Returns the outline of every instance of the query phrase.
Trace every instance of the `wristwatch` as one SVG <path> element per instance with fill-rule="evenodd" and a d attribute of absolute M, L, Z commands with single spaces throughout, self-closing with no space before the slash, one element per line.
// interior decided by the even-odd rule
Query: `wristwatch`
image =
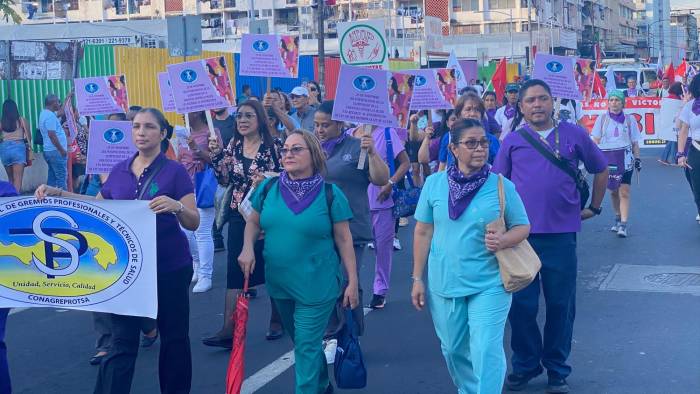
<path fill-rule="evenodd" d="M 588 208 L 590 210 L 596 215 L 600 215 L 602 212 L 602 207 L 596 208 L 591 205 L 589 205 Z"/>
<path fill-rule="evenodd" d="M 682 157 L 686 157 L 686 153 L 684 152 L 677 152 L 676 155 L 676 160 Z"/>
<path fill-rule="evenodd" d="M 390 178 L 389 177 L 388 183 L 392 185 L 393 187 L 395 184 L 395 182 Z"/>

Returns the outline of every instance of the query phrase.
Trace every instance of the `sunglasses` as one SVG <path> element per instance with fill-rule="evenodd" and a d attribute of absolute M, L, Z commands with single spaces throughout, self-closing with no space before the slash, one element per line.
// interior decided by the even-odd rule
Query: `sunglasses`
<path fill-rule="evenodd" d="M 308 148 L 297 146 L 287 149 L 289 148 L 283 148 L 279 150 L 280 156 L 284 157 L 290 154 L 293 156 L 298 156 L 302 151 L 307 150 L 308 150 Z"/>
<path fill-rule="evenodd" d="M 307 96 L 300 95 L 290 94 L 290 99 L 294 99 L 306 97 Z"/>
<path fill-rule="evenodd" d="M 488 139 L 484 138 L 485 139 L 478 140 L 472 139 L 458 142 L 457 144 L 463 145 L 469 149 L 471 150 L 475 150 L 478 146 L 480 146 L 485 149 L 489 147 L 490 143 Z"/>
<path fill-rule="evenodd" d="M 252 112 L 238 112 L 237 114 L 236 112 L 235 118 L 238 120 L 240 120 L 244 118 L 247 119 L 251 119 L 256 118 L 256 114 Z"/>
<path fill-rule="evenodd" d="M 314 87 L 310 87 L 307 89 L 311 92 L 315 92 L 318 90 Z"/>

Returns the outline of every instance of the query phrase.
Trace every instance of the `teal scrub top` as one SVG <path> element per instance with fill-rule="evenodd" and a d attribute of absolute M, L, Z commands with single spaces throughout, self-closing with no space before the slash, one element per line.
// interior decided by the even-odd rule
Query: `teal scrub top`
<path fill-rule="evenodd" d="M 428 259 L 428 287 L 431 292 L 445 298 L 466 297 L 497 286 L 502 286 L 498 263 L 494 253 L 487 250 L 485 243 L 486 225 L 499 218 L 498 175 L 491 174 L 462 215 L 456 220 L 450 220 L 448 209 L 448 190 L 447 172 L 443 171 L 429 176 L 422 190 L 414 217 L 417 221 L 433 224 L 434 228 Z M 506 199 L 505 222 L 509 229 L 515 226 L 530 224 L 523 204 L 512 182 L 504 178 L 504 188 Z"/>
<path fill-rule="evenodd" d="M 252 207 L 260 214 L 260 225 L 265 234 L 264 248 L 266 287 L 271 298 L 291 299 L 306 305 L 323 304 L 335 299 L 340 295 L 342 276 L 336 251 L 331 222 L 336 223 L 351 220 L 352 212 L 347 199 L 339 188 L 333 184 L 333 200 L 329 217 L 324 187 L 309 207 L 297 215 L 289 209 L 281 196 L 278 182 L 273 184 L 263 202 L 262 192 L 267 179 L 257 187 L 251 198 Z"/>

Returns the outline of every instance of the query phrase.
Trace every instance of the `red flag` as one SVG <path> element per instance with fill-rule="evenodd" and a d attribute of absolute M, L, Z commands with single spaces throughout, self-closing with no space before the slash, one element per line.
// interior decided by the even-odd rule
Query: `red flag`
<path fill-rule="evenodd" d="M 246 296 L 248 289 L 248 279 L 246 279 L 244 285 L 244 289 L 238 296 L 236 308 L 233 318 L 235 323 L 233 338 L 233 348 L 230 357 L 226 379 L 226 394 L 240 394 L 241 389 L 244 379 L 244 357 L 246 328 L 248 317 L 248 299 Z"/>
<path fill-rule="evenodd" d="M 493 75 L 491 82 L 495 93 L 497 97 L 497 102 L 502 102 L 504 97 L 507 80 L 507 66 L 506 59 L 502 58 L 499 62 Z"/>
<path fill-rule="evenodd" d="M 599 44 L 595 44 L 595 54 L 596 68 L 600 68 L 601 66 L 602 56 L 602 52 Z"/>
<path fill-rule="evenodd" d="M 598 73 L 599 72 L 593 72 L 594 76 L 592 93 L 594 97 L 596 97 L 602 99 L 606 97 L 606 90 Z"/>
<path fill-rule="evenodd" d="M 685 59 L 684 58 L 681 64 L 680 64 L 676 70 L 675 75 L 675 80 L 678 82 L 682 82 L 683 77 L 686 77 L 687 69 L 687 64 Z"/>
<path fill-rule="evenodd" d="M 669 81 L 673 82 L 675 79 L 675 75 L 673 63 L 671 63 L 667 69 L 665 75 L 664 73 L 664 77 L 669 79 Z"/>

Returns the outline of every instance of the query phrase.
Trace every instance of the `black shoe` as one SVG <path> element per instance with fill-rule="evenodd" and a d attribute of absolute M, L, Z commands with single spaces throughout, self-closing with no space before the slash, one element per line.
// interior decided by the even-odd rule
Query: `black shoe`
<path fill-rule="evenodd" d="M 107 355 L 105 354 L 103 355 L 95 355 L 92 357 L 91 357 L 89 361 L 90 365 L 99 365 L 104 357 Z"/>
<path fill-rule="evenodd" d="M 569 393 L 569 387 L 565 379 L 561 377 L 555 376 L 548 376 L 548 385 L 545 393 L 556 394 L 562 394 Z"/>
<path fill-rule="evenodd" d="M 253 299 L 256 298 L 258 293 L 256 288 L 249 288 L 246 294 L 247 298 Z"/>
<path fill-rule="evenodd" d="M 271 326 L 266 334 L 266 339 L 269 340 L 276 340 L 281 338 L 284 334 L 283 330 L 281 328 L 275 329 L 274 330 Z"/>
<path fill-rule="evenodd" d="M 385 296 L 374 294 L 372 299 L 368 307 L 372 309 L 382 309 L 384 308 L 386 303 Z"/>
<path fill-rule="evenodd" d="M 543 368 L 540 366 L 535 370 L 528 373 L 512 373 L 507 377 L 506 382 L 506 387 L 511 391 L 520 391 L 524 389 L 531 380 L 539 375 L 543 372 Z"/>
<path fill-rule="evenodd" d="M 225 244 L 224 246 L 223 240 L 219 240 L 214 242 L 214 251 L 217 252 L 225 251 Z"/>
<path fill-rule="evenodd" d="M 233 345 L 233 337 L 223 337 L 216 335 L 210 337 L 202 339 L 202 343 L 206 346 L 226 348 L 227 349 L 232 349 Z"/>
<path fill-rule="evenodd" d="M 141 347 L 146 348 L 150 347 L 151 346 L 157 341 L 159 334 L 157 331 L 155 336 L 151 337 L 144 335 L 142 336 L 141 341 Z"/>

